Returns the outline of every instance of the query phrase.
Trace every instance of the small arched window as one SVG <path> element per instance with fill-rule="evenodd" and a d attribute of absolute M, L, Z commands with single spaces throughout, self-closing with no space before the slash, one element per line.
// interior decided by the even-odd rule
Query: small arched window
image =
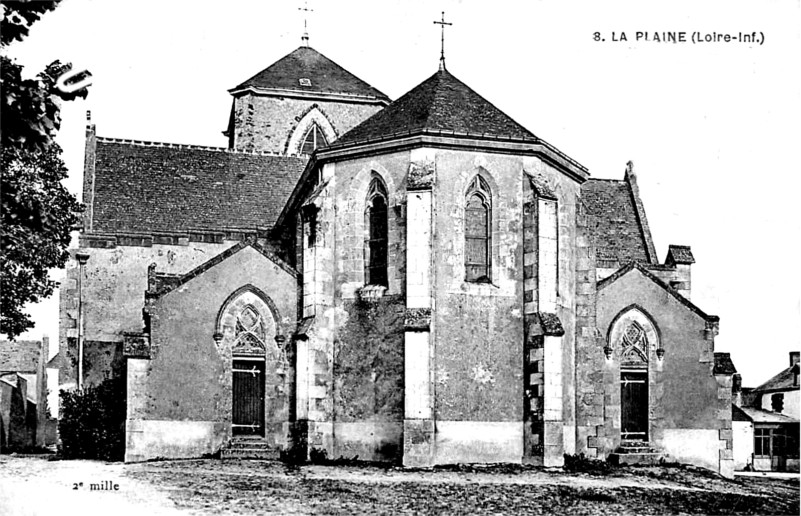
<path fill-rule="evenodd" d="M 324 147 L 328 145 L 328 143 L 323 133 L 318 125 L 315 122 L 309 129 L 305 136 L 301 149 L 301 154 L 305 154 L 310 155 L 318 148 Z"/>
<path fill-rule="evenodd" d="M 480 176 L 476 176 L 471 183 L 466 194 L 465 205 L 465 258 L 466 282 L 491 283 L 491 195 L 489 187 L 485 180 Z"/>
<path fill-rule="evenodd" d="M 366 284 L 388 286 L 387 264 L 388 260 L 388 211 L 387 192 L 383 181 L 375 175 L 369 187 L 366 203 L 365 220 L 366 224 L 365 261 L 366 267 L 365 274 Z"/>

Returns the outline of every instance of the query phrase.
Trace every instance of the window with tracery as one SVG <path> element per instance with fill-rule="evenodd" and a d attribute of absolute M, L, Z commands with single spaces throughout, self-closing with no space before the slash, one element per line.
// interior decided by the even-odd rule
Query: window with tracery
<path fill-rule="evenodd" d="M 476 176 L 471 183 L 466 195 L 465 214 L 465 258 L 466 282 L 491 283 L 491 195 L 489 187 L 485 180 L 480 176 Z"/>
<path fill-rule="evenodd" d="M 383 182 L 380 178 L 374 177 L 369 187 L 366 203 L 365 219 L 366 223 L 365 262 L 366 266 L 365 275 L 366 284 L 388 286 L 388 276 L 387 272 L 388 258 L 388 211 L 387 192 Z"/>
<path fill-rule="evenodd" d="M 246 305 L 237 315 L 236 319 L 235 340 L 233 346 L 234 352 L 241 353 L 256 352 L 265 350 L 266 331 L 264 322 L 259 311 L 251 305 Z"/>
<path fill-rule="evenodd" d="M 622 358 L 621 362 L 624 364 L 633 365 L 646 364 L 648 361 L 648 341 L 645 329 L 636 321 L 632 321 L 623 333 L 622 342 Z"/>
<path fill-rule="evenodd" d="M 301 154 L 311 154 L 318 148 L 324 147 L 328 145 L 328 142 L 319 126 L 314 122 L 307 132 L 301 147 Z"/>

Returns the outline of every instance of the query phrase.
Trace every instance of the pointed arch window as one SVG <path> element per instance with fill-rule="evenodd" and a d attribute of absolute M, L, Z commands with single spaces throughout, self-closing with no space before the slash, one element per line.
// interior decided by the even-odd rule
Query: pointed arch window
<path fill-rule="evenodd" d="M 310 155 L 318 148 L 324 147 L 328 145 L 328 142 L 319 126 L 314 122 L 307 132 L 304 138 L 301 148 L 301 154 L 305 154 Z"/>
<path fill-rule="evenodd" d="M 387 190 L 382 180 L 374 175 L 367 196 L 365 217 L 366 227 L 365 258 L 366 269 L 365 273 L 366 284 L 388 286 L 388 276 L 387 272 L 388 258 L 388 213 Z"/>
<path fill-rule="evenodd" d="M 465 258 L 466 282 L 491 283 L 491 194 L 488 184 L 481 176 L 476 176 L 471 183 L 466 194 L 465 205 Z"/>
<path fill-rule="evenodd" d="M 235 353 L 263 353 L 266 349 L 265 343 L 266 337 L 266 331 L 264 322 L 261 313 L 253 305 L 248 304 L 236 315 L 235 340 L 232 347 Z"/>

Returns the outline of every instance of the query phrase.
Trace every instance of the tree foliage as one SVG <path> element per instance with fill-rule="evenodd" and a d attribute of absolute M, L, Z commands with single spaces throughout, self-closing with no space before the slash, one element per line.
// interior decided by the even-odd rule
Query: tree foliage
<path fill-rule="evenodd" d="M 67 177 L 67 169 L 61 158 L 61 149 L 54 139 L 60 125 L 60 101 L 86 96 L 87 89 L 66 93 L 57 87 L 58 79 L 72 68 L 57 61 L 51 64 L 34 79 L 24 79 L 22 66 L 6 56 L 4 52 L 10 43 L 21 40 L 28 34 L 31 24 L 58 5 L 58 1 L 3 2 L 2 4 L 3 17 L 0 29 L 2 88 L 0 96 L 0 124 L 2 132 L 2 178 L 0 184 L 0 199 L 2 203 L 2 227 L 0 231 L 0 284 L 2 291 L 0 298 L 0 332 L 12 339 L 33 326 L 33 322 L 24 309 L 27 303 L 35 303 L 51 295 L 57 284 L 48 277 L 49 269 L 63 267 L 68 257 L 67 248 L 70 241 L 70 232 L 79 220 L 81 206 L 60 182 Z"/>
<path fill-rule="evenodd" d="M 125 435 L 124 430 L 126 413 L 125 402 L 125 387 L 124 380 L 120 378 L 111 378 L 96 386 L 92 386 L 80 391 L 60 391 L 61 408 L 62 414 L 59 423 L 59 432 L 61 440 L 60 452 L 64 458 L 71 459 L 79 458 L 118 461 L 123 460 L 125 445 Z"/>

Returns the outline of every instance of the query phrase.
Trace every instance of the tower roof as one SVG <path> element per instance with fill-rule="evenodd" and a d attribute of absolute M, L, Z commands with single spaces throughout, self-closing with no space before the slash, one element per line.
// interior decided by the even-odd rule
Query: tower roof
<path fill-rule="evenodd" d="M 451 132 L 481 137 L 502 138 L 535 142 L 540 141 L 536 136 L 515 121 L 454 76 L 443 67 L 433 75 L 384 109 L 351 130 L 335 142 L 332 147 L 340 146 L 352 143 L 386 138 L 392 135 L 405 135 L 415 133 L 434 133 Z"/>
<path fill-rule="evenodd" d="M 342 95 L 358 99 L 382 101 L 385 105 L 390 99 L 384 94 L 349 72 L 311 47 L 301 46 L 292 52 L 228 92 L 235 94 L 247 90 L 264 93 L 269 93 L 276 90 L 297 92 L 303 94 L 329 94 Z"/>

